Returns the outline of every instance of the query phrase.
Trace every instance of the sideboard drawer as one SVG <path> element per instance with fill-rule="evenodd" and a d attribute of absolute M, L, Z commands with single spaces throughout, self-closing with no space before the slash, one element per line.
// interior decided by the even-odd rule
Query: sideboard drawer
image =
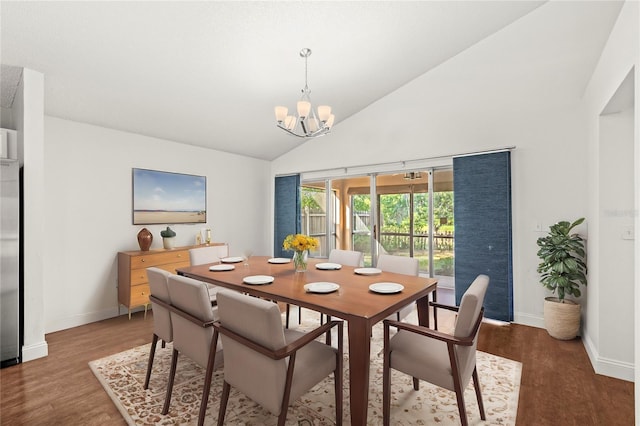
<path fill-rule="evenodd" d="M 138 256 L 131 258 L 131 269 L 137 269 L 155 266 L 159 266 L 172 263 L 189 261 L 189 255 L 187 250 L 172 250 L 165 252 Z"/>
<path fill-rule="evenodd" d="M 141 284 L 148 283 L 148 279 L 146 271 L 146 269 L 133 269 L 135 270 L 131 270 L 130 281 L 130 285 L 133 286 L 139 285 Z"/>
<path fill-rule="evenodd" d="M 142 285 L 136 285 L 131 287 L 131 306 L 138 306 L 150 304 L 149 303 L 150 288 L 148 284 L 144 284 Z"/>

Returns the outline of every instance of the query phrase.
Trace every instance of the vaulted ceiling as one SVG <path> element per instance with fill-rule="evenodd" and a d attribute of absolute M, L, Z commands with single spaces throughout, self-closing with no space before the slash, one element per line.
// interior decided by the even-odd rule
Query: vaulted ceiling
<path fill-rule="evenodd" d="M 308 74 L 313 104 L 331 104 L 337 120 L 333 132 L 339 132 L 340 122 L 405 84 L 520 19 L 545 4 L 537 1 L 462 1 L 246 2 L 240 1 L 174 2 L 1 2 L 2 106 L 9 104 L 20 66 L 42 72 L 45 77 L 45 111 L 47 115 L 244 155 L 271 160 L 305 142 L 286 134 L 275 127 L 273 108 L 276 104 L 294 108 L 304 83 L 304 61 L 298 54 L 303 47 L 312 49 Z M 611 25 L 610 13 L 601 25 Z M 573 19 L 580 21 L 579 9 Z M 567 22 L 568 32 L 575 23 Z"/>

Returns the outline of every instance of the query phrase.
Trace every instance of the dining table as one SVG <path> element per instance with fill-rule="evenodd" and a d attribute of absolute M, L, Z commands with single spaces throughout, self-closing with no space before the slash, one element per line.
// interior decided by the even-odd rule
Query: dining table
<path fill-rule="evenodd" d="M 295 272 L 293 263 L 284 258 L 271 258 L 267 256 L 253 256 L 248 259 L 232 258 L 214 263 L 178 268 L 177 273 L 200 281 L 270 300 L 299 306 L 344 320 L 347 324 L 349 363 L 349 396 L 351 425 L 367 425 L 370 359 L 372 326 L 410 304 L 416 303 L 419 324 L 429 327 L 429 312 L 428 295 L 436 290 L 437 280 L 432 278 L 392 273 L 369 268 L 358 268 L 342 265 L 327 263 L 326 259 L 310 258 L 306 272 Z"/>

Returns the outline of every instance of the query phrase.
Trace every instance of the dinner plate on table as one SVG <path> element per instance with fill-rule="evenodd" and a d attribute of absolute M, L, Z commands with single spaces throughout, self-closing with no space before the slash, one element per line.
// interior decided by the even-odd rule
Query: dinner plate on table
<path fill-rule="evenodd" d="M 234 270 L 235 268 L 235 266 L 230 264 L 217 264 L 219 265 L 214 265 L 209 267 L 209 270 L 212 271 L 227 271 Z"/>
<path fill-rule="evenodd" d="M 287 258 L 270 258 L 269 260 L 268 258 L 268 263 L 277 264 L 283 264 L 290 263 L 291 259 Z"/>
<path fill-rule="evenodd" d="M 398 283 L 386 282 L 380 282 L 369 285 L 369 289 L 376 293 L 389 294 L 401 292 L 404 288 L 404 286 Z"/>
<path fill-rule="evenodd" d="M 243 282 L 247 284 L 254 285 L 260 285 L 272 283 L 274 281 L 274 277 L 266 275 L 255 275 L 253 276 L 248 276 L 243 278 Z"/>
<path fill-rule="evenodd" d="M 342 265 L 341 265 L 337 263 L 319 263 L 317 264 L 316 265 L 316 269 L 325 270 L 338 270 L 342 268 Z"/>
<path fill-rule="evenodd" d="M 309 283 L 304 285 L 305 291 L 312 293 L 330 293 L 338 290 L 340 286 L 338 284 L 330 282 L 315 282 Z"/>
<path fill-rule="evenodd" d="M 225 257 L 227 258 L 222 258 L 221 261 L 223 263 L 238 263 L 243 261 L 245 259 L 242 257 Z"/>
<path fill-rule="evenodd" d="M 377 268 L 357 268 L 353 271 L 357 274 L 362 275 L 377 275 L 382 273 L 382 270 Z"/>

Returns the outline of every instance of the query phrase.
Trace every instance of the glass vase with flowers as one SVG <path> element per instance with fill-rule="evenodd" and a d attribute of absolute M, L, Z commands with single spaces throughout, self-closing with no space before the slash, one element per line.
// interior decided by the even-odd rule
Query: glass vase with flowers
<path fill-rule="evenodd" d="M 318 248 L 319 243 L 316 238 L 302 234 L 290 234 L 283 240 L 283 249 L 288 250 L 294 250 L 293 261 L 296 272 L 305 272 L 307 269 L 308 254 L 309 250 L 314 250 Z"/>

